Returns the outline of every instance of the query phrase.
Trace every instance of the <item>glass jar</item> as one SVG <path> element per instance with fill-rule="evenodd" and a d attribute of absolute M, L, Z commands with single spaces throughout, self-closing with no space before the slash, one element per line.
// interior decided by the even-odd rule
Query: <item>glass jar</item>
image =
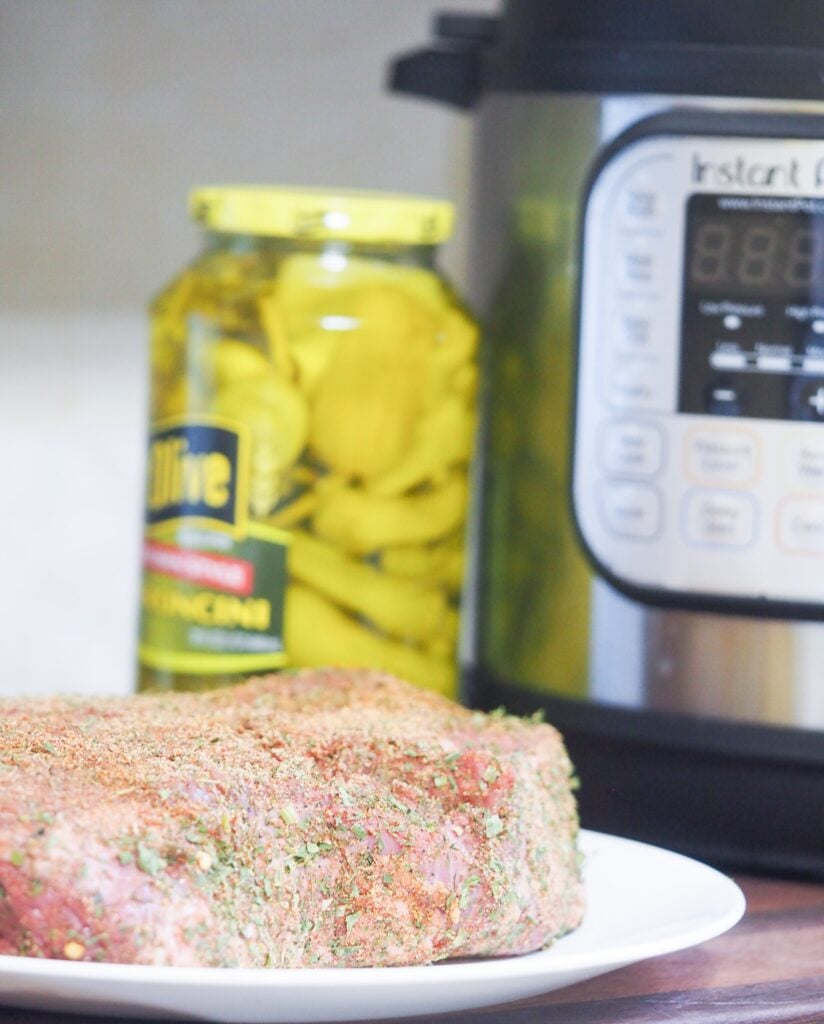
<path fill-rule="evenodd" d="M 436 247 L 451 232 L 450 204 L 405 196 L 249 187 L 199 188 L 191 195 L 191 213 L 206 230 L 206 249 L 159 295 L 152 308 L 150 437 L 139 659 L 139 689 L 203 689 L 283 666 L 341 665 L 379 667 L 454 697 L 469 469 L 475 435 L 477 327 L 435 264 Z"/>

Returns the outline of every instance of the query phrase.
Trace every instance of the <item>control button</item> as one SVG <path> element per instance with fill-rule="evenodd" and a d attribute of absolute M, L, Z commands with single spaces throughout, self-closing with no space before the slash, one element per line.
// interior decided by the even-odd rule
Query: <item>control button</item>
<path fill-rule="evenodd" d="M 625 408 L 653 408 L 658 400 L 659 388 L 659 369 L 656 361 L 636 359 L 619 362 L 614 368 L 608 383 L 610 400 L 613 405 Z"/>
<path fill-rule="evenodd" d="M 695 481 L 725 485 L 741 485 L 753 483 L 758 473 L 760 448 L 757 439 L 749 433 L 736 430 L 708 429 L 693 431 L 686 437 L 688 472 Z"/>
<path fill-rule="evenodd" d="M 628 218 L 645 222 L 656 219 L 659 214 L 660 194 L 656 191 L 641 187 L 635 187 L 628 190 L 625 197 L 624 211 Z"/>
<path fill-rule="evenodd" d="M 709 359 L 709 363 L 714 369 L 739 370 L 747 370 L 749 363 L 747 354 L 739 350 L 721 349 L 717 349 L 710 354 Z"/>
<path fill-rule="evenodd" d="M 687 495 L 684 512 L 684 533 L 689 543 L 701 546 L 742 547 L 749 545 L 755 538 L 755 502 L 751 496 L 720 491 L 694 491 Z"/>
<path fill-rule="evenodd" d="M 653 288 L 657 282 L 657 262 L 653 244 L 649 238 L 639 238 L 620 245 L 618 255 L 619 284 L 622 288 L 629 289 L 642 288 L 646 289 Z"/>
<path fill-rule="evenodd" d="M 704 407 L 709 414 L 720 416 L 743 416 L 745 406 L 744 397 L 744 390 L 741 384 L 735 381 L 731 377 L 721 376 L 710 382 L 705 390 Z"/>
<path fill-rule="evenodd" d="M 790 391 L 790 414 L 793 419 L 808 421 L 824 421 L 824 377 L 799 377 L 794 381 Z"/>
<path fill-rule="evenodd" d="M 648 485 L 629 483 L 621 481 L 605 481 L 599 488 L 601 513 L 605 524 L 612 533 L 620 537 L 641 540 L 652 539 L 659 530 L 661 518 L 661 498 L 656 489 Z"/>
<path fill-rule="evenodd" d="M 618 304 L 611 327 L 613 346 L 616 353 L 625 354 L 645 355 L 652 350 L 654 343 L 654 330 L 653 309 L 648 302 L 627 302 Z"/>
<path fill-rule="evenodd" d="M 661 430 L 653 424 L 627 420 L 613 420 L 603 424 L 600 437 L 600 459 L 602 467 L 609 472 L 620 474 L 625 473 L 652 476 L 660 470 L 663 460 L 663 436 Z"/>
<path fill-rule="evenodd" d="M 759 353 L 756 357 L 755 364 L 759 371 L 773 373 L 790 373 L 793 367 L 793 357 L 789 354 L 763 354 Z"/>
<path fill-rule="evenodd" d="M 622 193 L 620 203 L 621 220 L 624 225 L 631 228 L 643 228 L 654 227 L 662 222 L 663 206 L 663 194 L 650 175 L 636 174 Z"/>
<path fill-rule="evenodd" d="M 817 489 L 824 488 L 824 439 L 800 437 L 790 437 L 785 443 L 782 464 L 785 468 L 787 479 L 791 486 L 801 489 Z"/>
<path fill-rule="evenodd" d="M 819 386 L 814 392 L 807 397 L 807 405 L 813 409 L 818 418 L 824 417 L 824 386 Z"/>
<path fill-rule="evenodd" d="M 777 516 L 777 530 L 779 544 L 789 553 L 808 555 L 824 555 L 824 500 L 804 497 L 791 497 L 783 500 L 779 505 Z"/>

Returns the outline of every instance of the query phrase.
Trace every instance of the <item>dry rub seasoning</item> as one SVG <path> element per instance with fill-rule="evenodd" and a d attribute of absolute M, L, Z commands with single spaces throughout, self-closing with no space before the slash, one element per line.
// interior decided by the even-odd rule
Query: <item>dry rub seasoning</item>
<path fill-rule="evenodd" d="M 451 231 L 452 211 L 448 203 L 402 196 L 234 187 L 196 189 L 191 198 L 191 214 L 206 230 L 206 249 L 157 299 L 153 307 L 151 408 L 139 658 L 141 689 L 201 689 L 281 666 L 332 664 L 379 667 L 449 695 L 455 694 L 456 654 L 469 469 L 475 426 L 477 328 L 452 289 L 434 267 L 436 247 Z"/>

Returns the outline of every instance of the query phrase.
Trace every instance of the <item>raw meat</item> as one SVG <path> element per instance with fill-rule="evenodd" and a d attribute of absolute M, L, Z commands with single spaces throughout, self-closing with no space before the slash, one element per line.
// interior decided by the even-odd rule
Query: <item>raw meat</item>
<path fill-rule="evenodd" d="M 583 904 L 576 840 L 578 825 L 569 764 L 559 733 L 547 725 L 503 715 L 475 713 L 378 672 L 328 669 L 258 678 L 238 687 L 197 694 L 87 699 L 63 698 L 0 701 L 0 954 L 168 965 L 307 967 L 422 964 L 442 958 L 515 954 L 544 947 L 580 922 Z"/>

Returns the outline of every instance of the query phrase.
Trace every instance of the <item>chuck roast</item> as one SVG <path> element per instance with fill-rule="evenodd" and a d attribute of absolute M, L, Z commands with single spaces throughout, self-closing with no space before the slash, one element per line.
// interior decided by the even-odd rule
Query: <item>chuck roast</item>
<path fill-rule="evenodd" d="M 0 700 L 0 954 L 148 964 L 279 967 L 409 965 L 447 958 L 516 954 L 545 947 L 580 922 L 583 903 L 576 840 L 578 824 L 568 759 L 559 734 L 548 725 L 499 714 L 475 713 L 379 672 L 330 669 L 272 676 L 211 693 L 87 699 L 67 698 Z"/>

